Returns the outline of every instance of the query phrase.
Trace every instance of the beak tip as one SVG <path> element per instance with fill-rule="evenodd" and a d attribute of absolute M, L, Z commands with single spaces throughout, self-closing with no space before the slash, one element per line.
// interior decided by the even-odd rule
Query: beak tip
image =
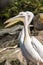
<path fill-rule="evenodd" d="M 7 22 L 4 22 L 5 25 Z"/>

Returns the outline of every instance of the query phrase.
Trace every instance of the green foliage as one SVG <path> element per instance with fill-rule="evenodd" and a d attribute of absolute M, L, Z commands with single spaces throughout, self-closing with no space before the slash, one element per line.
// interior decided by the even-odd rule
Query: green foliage
<path fill-rule="evenodd" d="M 38 12 L 43 12 L 43 0 L 12 0 L 7 7 L 0 11 L 0 21 L 4 21 L 16 15 L 21 11 L 31 11 L 35 14 L 40 13 Z"/>

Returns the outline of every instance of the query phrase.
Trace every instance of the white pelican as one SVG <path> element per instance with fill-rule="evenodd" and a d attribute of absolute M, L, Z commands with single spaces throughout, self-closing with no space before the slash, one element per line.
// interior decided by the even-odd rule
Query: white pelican
<path fill-rule="evenodd" d="M 42 58 L 40 56 L 37 51 L 33 47 L 31 43 L 31 40 L 29 34 L 28 34 L 28 17 L 27 14 L 24 12 L 19 13 L 19 15 L 15 17 L 14 19 L 12 18 L 14 20 L 15 19 L 16 20 L 16 18 L 18 19 L 18 18 L 21 18 L 22 19 L 24 18 L 24 20 L 23 21 L 26 21 L 24 22 L 24 32 L 26 32 L 24 33 L 24 40 L 23 40 L 23 43 L 20 43 L 21 46 L 21 49 L 23 53 L 29 59 L 35 63 L 37 63 L 37 65 L 39 65 L 40 62 L 43 63 L 43 61 Z M 9 23 L 6 27 L 10 26 L 11 25 L 14 24 L 14 22 Z M 30 24 L 31 20 L 29 19 L 30 21 L 29 21 L 29 24 Z M 6 21 L 6 24 L 8 21 Z M 21 37 L 22 37 L 22 34 Z M 19 20 L 21 20 L 19 19 Z M 29 15 L 30 16 L 30 15 Z M 30 18 L 31 18 L 31 17 Z M 10 20 L 9 20 L 10 21 Z"/>
<path fill-rule="evenodd" d="M 41 43 L 33 36 L 31 36 L 31 41 L 32 45 L 37 52 L 38 52 L 42 59 L 43 59 L 43 47 L 42 43 Z M 29 13 L 31 18 L 30 19 L 32 18 L 32 12 L 26 11 L 26 12 L 29 17 Z"/>

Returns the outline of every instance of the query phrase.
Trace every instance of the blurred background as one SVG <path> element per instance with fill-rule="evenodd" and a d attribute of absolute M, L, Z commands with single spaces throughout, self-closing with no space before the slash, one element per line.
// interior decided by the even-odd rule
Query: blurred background
<path fill-rule="evenodd" d="M 43 0 L 0 0 L 0 28 L 3 28 L 4 24 L 3 26 L 3 22 L 12 17 L 16 15 L 21 11 L 31 11 L 36 15 L 38 13 L 42 13 L 43 11 Z"/>

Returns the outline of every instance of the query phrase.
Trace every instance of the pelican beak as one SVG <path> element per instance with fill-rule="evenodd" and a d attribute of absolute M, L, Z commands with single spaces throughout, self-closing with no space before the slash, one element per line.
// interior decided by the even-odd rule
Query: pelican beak
<path fill-rule="evenodd" d="M 8 24 L 4 27 L 6 28 L 11 26 L 17 23 L 18 22 L 22 21 L 23 23 L 24 21 L 24 16 L 18 15 L 14 17 L 9 19 L 8 20 L 4 22 L 4 24 Z"/>

